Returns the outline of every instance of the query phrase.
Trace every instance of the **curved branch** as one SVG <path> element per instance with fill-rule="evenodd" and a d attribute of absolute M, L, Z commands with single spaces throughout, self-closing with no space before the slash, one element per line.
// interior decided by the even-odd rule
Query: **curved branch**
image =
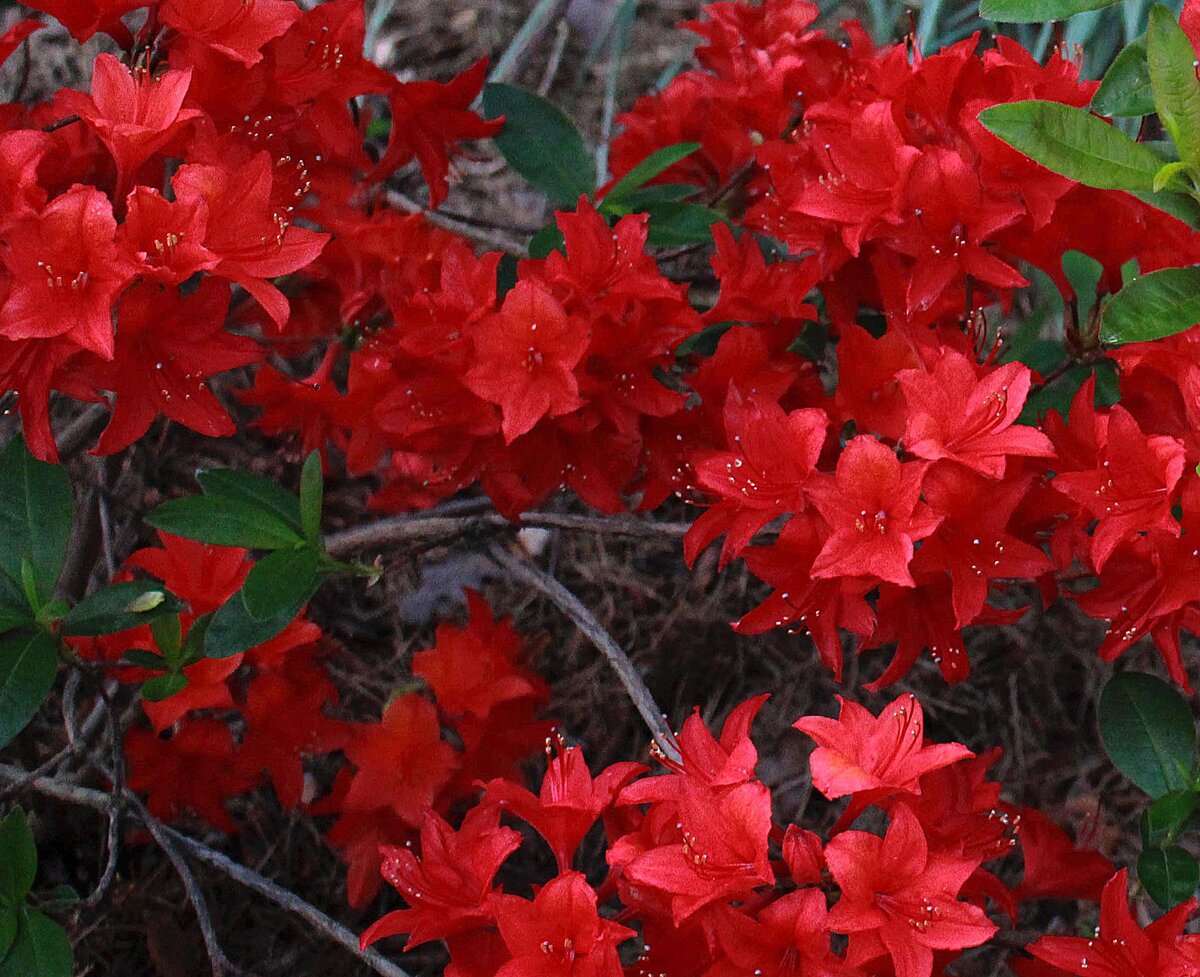
<path fill-rule="evenodd" d="M 489 549 L 491 558 L 517 579 L 541 592 L 563 611 L 602 653 L 616 672 L 618 677 L 650 731 L 658 748 L 666 758 L 679 763 L 680 754 L 674 737 L 637 668 L 608 632 L 578 598 L 557 580 L 534 565 L 511 554 L 500 543 L 493 543 Z"/>
<path fill-rule="evenodd" d="M 492 511 L 460 515 L 439 515 L 435 514 L 391 517 L 328 535 L 325 541 L 328 552 L 333 556 L 342 557 L 361 550 L 394 546 L 418 539 L 440 536 L 451 536 L 483 528 L 507 529 L 540 528 L 590 532 L 639 538 L 668 537 L 681 537 L 689 530 L 691 523 L 658 521 L 629 516 L 603 517 L 561 513 L 530 512 L 522 514 L 519 524 L 512 522 L 497 512 Z"/>
<path fill-rule="evenodd" d="M 382 977 L 410 977 L 407 971 L 390 962 L 375 950 L 360 951 L 358 937 L 347 927 L 339 923 L 309 903 L 260 874 L 234 861 L 222 853 L 172 828 L 158 824 L 159 829 L 165 837 L 196 858 L 304 920 L 313 928 L 343 946 Z M 23 785 L 38 793 L 68 803 L 107 813 L 111 800 L 107 793 L 50 777 L 39 777 Z M 20 768 L 0 763 L 0 779 L 13 783 L 25 781 L 26 775 Z M 131 791 L 125 790 L 123 796 L 137 798 Z"/>

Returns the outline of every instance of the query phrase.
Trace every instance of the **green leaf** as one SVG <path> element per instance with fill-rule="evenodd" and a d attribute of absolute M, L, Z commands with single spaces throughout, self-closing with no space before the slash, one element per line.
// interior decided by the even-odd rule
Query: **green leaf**
<path fill-rule="evenodd" d="M 72 636 L 93 636 L 115 634 L 168 615 L 176 615 L 185 608 L 184 603 L 164 589 L 160 581 L 130 581 L 113 584 L 90 595 L 69 611 L 62 620 L 62 633 Z"/>
<path fill-rule="evenodd" d="M 565 237 L 556 223 L 549 223 L 532 236 L 529 246 L 529 254 L 531 258 L 543 259 L 556 250 L 565 254 Z"/>
<path fill-rule="evenodd" d="M 271 513 L 279 520 L 297 531 L 302 531 L 302 520 L 298 498 L 268 478 L 241 471 L 226 469 L 198 470 L 196 478 L 206 496 L 225 499 L 253 506 L 266 513 Z"/>
<path fill-rule="evenodd" d="M 666 204 L 680 203 L 697 194 L 698 189 L 690 184 L 672 184 L 656 184 L 631 191 L 618 202 L 610 205 L 606 202 L 600 209 L 602 213 L 617 217 L 633 213 L 647 213 Z"/>
<path fill-rule="evenodd" d="M 4 959 L 17 935 L 19 924 L 19 910 L 17 906 L 0 904 L 0 962 Z"/>
<path fill-rule="evenodd" d="M 22 438 L 16 437 L 0 453 L 0 569 L 14 582 L 20 585 L 22 560 L 31 568 L 33 588 L 39 605 L 51 599 L 64 561 L 73 518 L 74 500 L 68 476 L 62 467 L 38 461 L 30 455 Z"/>
<path fill-rule="evenodd" d="M 202 659 L 205 655 L 205 642 L 208 630 L 216 612 L 209 612 L 193 620 L 182 643 L 180 651 L 180 664 L 186 666 Z"/>
<path fill-rule="evenodd" d="M 1172 216 L 1193 228 L 1200 228 L 1200 204 L 1188 194 L 1169 190 L 1163 190 L 1156 192 L 1135 192 L 1131 194 L 1146 203 Z"/>
<path fill-rule="evenodd" d="M 170 666 L 164 656 L 142 649 L 127 649 L 122 657 L 124 662 L 150 671 L 164 671 L 169 670 Z"/>
<path fill-rule="evenodd" d="M 1193 856 L 1178 846 L 1170 846 L 1166 848 L 1148 848 L 1142 851 L 1137 864 L 1137 876 L 1149 894 L 1163 909 L 1169 909 L 1190 898 L 1195 892 L 1200 881 L 1200 867 Z"/>
<path fill-rule="evenodd" d="M 1106 685 L 1099 700 L 1098 715 L 1102 742 L 1114 764 L 1130 781 L 1155 798 L 1187 788 L 1194 757 L 1196 736 L 1191 711 L 1187 702 L 1175 687 L 1150 674 L 1126 672 L 1115 675 Z"/>
<path fill-rule="evenodd" d="M 1171 12 L 1159 3 L 1151 8 L 1146 36 L 1148 65 L 1153 91 L 1156 110 L 1164 126 L 1174 141 L 1182 161 L 1193 169 L 1200 165 L 1200 84 L 1193 66 L 1196 55 L 1191 43 Z"/>
<path fill-rule="evenodd" d="M 632 168 L 616 182 L 602 200 L 600 210 L 604 210 L 620 204 L 633 192 L 644 187 L 647 183 L 681 160 L 693 154 L 701 148 L 700 143 L 679 143 L 662 148 L 652 153 Z M 688 186 L 690 193 L 696 193 L 696 187 L 678 184 L 675 186 Z"/>
<path fill-rule="evenodd" d="M 1101 84 L 1093 98 L 1091 108 L 1096 112 L 1107 117 L 1140 118 L 1155 112 L 1154 98 L 1148 63 L 1146 38 L 1142 36 L 1130 43 L 1116 57 L 1105 73 Z"/>
<path fill-rule="evenodd" d="M 171 672 L 146 680 L 141 687 L 141 694 L 144 699 L 151 702 L 163 701 L 186 688 L 188 684 L 188 677 L 181 672 Z"/>
<path fill-rule="evenodd" d="M 317 571 L 318 554 L 310 548 L 272 554 L 258 563 L 250 572 L 243 587 L 215 612 L 204 636 L 204 654 L 211 658 L 224 658 L 247 650 L 265 642 L 279 633 L 296 617 L 315 591 L 320 581 L 320 575 Z"/>
<path fill-rule="evenodd" d="M 58 666 L 57 641 L 43 630 L 12 632 L 0 638 L 0 748 L 10 742 L 28 723 L 48 695 L 53 685 Z"/>
<path fill-rule="evenodd" d="M 1170 792 L 1154 801 L 1145 812 L 1140 826 L 1143 844 L 1149 846 L 1159 846 L 1172 843 L 1195 809 L 1200 800 L 1192 789 Z"/>
<path fill-rule="evenodd" d="M 292 547 L 304 541 L 298 524 L 294 527 L 267 510 L 256 505 L 220 496 L 192 496 L 170 500 L 160 505 L 146 517 L 146 521 L 157 529 L 190 539 L 217 545 L 273 550 Z"/>
<path fill-rule="evenodd" d="M 318 552 L 310 546 L 295 550 L 278 551 L 263 558 L 250 570 L 241 591 L 246 608 L 254 618 L 267 619 L 282 609 L 306 601 L 318 584 Z"/>
<path fill-rule="evenodd" d="M 73 950 L 65 933 L 59 925 L 42 913 L 30 907 L 20 909 L 18 931 L 8 955 L 0 962 L 0 977 L 72 977 L 74 962 Z"/>
<path fill-rule="evenodd" d="M 1097 290 L 1103 275 L 1103 266 L 1090 256 L 1081 252 L 1072 250 L 1065 253 L 1062 259 L 1063 270 L 1075 294 L 1077 312 L 1080 322 L 1086 321 L 1097 300 Z"/>
<path fill-rule="evenodd" d="M 1155 177 L 1153 190 L 1156 194 L 1168 188 L 1177 177 L 1185 177 L 1189 170 L 1188 164 L 1181 161 L 1163 163 Z"/>
<path fill-rule="evenodd" d="M 0 823 L 0 901 L 15 906 L 24 902 L 34 883 L 37 866 L 37 850 L 24 812 L 16 807 Z"/>
<path fill-rule="evenodd" d="M 321 538 L 321 520 L 324 492 L 321 457 L 319 451 L 313 451 L 307 458 L 302 469 L 300 493 L 300 508 L 302 528 L 306 539 L 314 545 L 319 545 Z"/>
<path fill-rule="evenodd" d="M 1064 20 L 1078 13 L 1091 10 L 1096 10 L 1113 5 L 1118 0 L 980 0 L 980 16 L 985 19 L 1005 23 L 1042 23 L 1050 21 Z"/>
<path fill-rule="evenodd" d="M 34 623 L 34 618 L 31 608 L 25 603 L 18 604 L 2 603 L 0 607 L 0 635 Z"/>
<path fill-rule="evenodd" d="M 164 659 L 175 664 L 180 663 L 182 642 L 182 623 L 178 614 L 174 613 L 158 617 L 149 625 L 156 645 Z"/>
<path fill-rule="evenodd" d="M 505 116 L 504 129 L 493 139 L 511 168 L 559 204 L 573 208 L 580 195 L 593 193 L 597 178 L 594 160 L 587 150 L 582 136 L 569 117 L 545 98 L 509 84 L 491 83 L 484 88 L 482 102 L 485 118 L 492 119 Z"/>
<path fill-rule="evenodd" d="M 1200 322 L 1200 265 L 1181 268 L 1169 268 L 1149 273 L 1128 283 L 1103 305 L 1100 320 L 1100 338 L 1104 343 L 1117 344 L 1155 340 L 1181 332 Z"/>
<path fill-rule="evenodd" d="M 1030 100 L 992 106 L 981 113 L 979 119 L 987 129 L 1014 148 L 1055 172 L 1089 186 L 1104 189 L 1151 192 L 1161 161 L 1155 154 L 1113 126 L 1083 109 L 1048 101 Z"/>
<path fill-rule="evenodd" d="M 651 210 L 647 244 L 658 247 L 681 247 L 707 243 L 712 240 L 711 225 L 721 222 L 723 218 L 720 213 L 703 205 L 686 203 L 665 204 Z"/>

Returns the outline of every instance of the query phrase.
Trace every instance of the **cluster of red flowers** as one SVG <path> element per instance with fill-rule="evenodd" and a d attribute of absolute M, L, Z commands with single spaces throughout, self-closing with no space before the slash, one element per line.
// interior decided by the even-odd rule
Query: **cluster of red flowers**
<path fill-rule="evenodd" d="M 668 281 L 645 251 L 647 224 L 643 215 L 625 217 L 613 228 L 583 199 L 578 212 L 558 215 L 567 253 L 519 263 L 517 284 L 501 298 L 497 294 L 498 253 L 476 257 L 463 241 L 409 219 L 410 254 L 395 272 L 358 254 L 348 259 L 360 274 L 349 282 L 338 271 L 352 242 L 342 239 L 326 253 L 332 283 L 369 307 L 382 301 L 395 326 L 374 331 L 350 356 L 345 394 L 326 382 L 333 357 L 304 385 L 287 384 L 277 372 L 263 369 L 245 400 L 265 407 L 261 426 L 274 433 L 302 426 L 307 447 L 324 448 L 328 439 L 344 450 L 351 474 L 370 474 L 382 465 L 385 487 L 372 499 L 377 508 L 422 508 L 479 481 L 501 510 L 514 517 L 566 484 L 602 511 L 620 511 L 640 469 L 646 422 L 683 412 L 685 395 L 660 383 L 656 374 L 671 369 L 678 344 L 702 328 L 700 317 L 687 302 L 686 288 Z M 353 242 L 362 252 L 379 244 L 370 234 Z"/>
<path fill-rule="evenodd" d="M 326 661 L 333 650 L 317 625 L 300 616 L 269 642 L 224 659 L 203 659 L 185 667 L 187 687 L 161 701 L 142 701 L 151 729 L 131 728 L 125 742 L 130 787 L 146 793 L 150 811 L 168 821 L 190 812 L 226 832 L 238 829 L 226 802 L 269 781 L 281 805 L 336 817 L 326 837 L 349 864 L 348 893 L 352 905 L 363 906 L 380 887 L 380 844 L 400 844 L 413 836 L 429 811 L 445 811 L 473 794 L 477 780 L 517 776 L 520 762 L 539 749 L 550 727 L 535 717 L 548 698 L 544 682 L 524 665 L 523 641 L 507 619 L 496 621 L 482 597 L 471 593 L 467 626 L 439 625 L 434 647 L 414 654 L 411 667 L 423 690 L 406 692 L 390 700 L 378 722 L 354 723 L 332 715 L 339 698 Z M 130 556 L 120 578 L 131 579 L 135 570 L 150 574 L 189 606 L 172 641 L 185 643 L 197 619 L 221 606 L 240 588 L 253 564 L 242 549 L 204 545 L 163 534 L 163 546 L 141 549 Z M 143 682 L 156 673 L 123 663 L 131 650 L 169 656 L 161 631 L 146 625 L 105 637 L 71 640 L 80 656 L 106 663 L 123 682 Z M 306 780 L 305 759 L 339 753 L 345 758 L 327 795 L 313 803 L 318 784 Z M 458 745 L 455 749 L 442 737 L 445 730 Z"/>
<path fill-rule="evenodd" d="M 403 82 L 363 58 L 364 20 L 362 0 L 335 0 L 305 12 L 288 0 L 222 0 L 201 4 L 175 0 L 41 0 L 30 5 L 56 16 L 81 42 L 104 30 L 127 48 L 124 61 L 103 53 L 94 63 L 90 93 L 63 89 L 37 106 L 5 105 L 0 114 L 0 388 L 16 392 L 28 442 L 37 456 L 55 456 L 47 406 L 52 389 L 82 400 L 112 403 L 113 416 L 96 449 L 103 454 L 119 450 L 141 437 L 160 413 L 209 436 L 231 434 L 234 424 L 207 385 L 211 375 L 262 359 L 260 345 L 230 328 L 263 320 L 269 330 L 304 328 L 275 279 L 304 274 L 331 238 L 362 227 L 381 192 L 377 182 L 414 158 L 421 164 L 434 205 L 445 195 L 450 149 L 460 140 L 490 134 L 497 128 L 466 109 L 481 89 L 483 64 L 447 85 Z M 363 144 L 369 116 L 354 107 L 364 95 L 386 96 L 392 119 L 391 141 L 381 159 L 374 161 Z M 408 243 L 402 231 L 381 226 L 382 246 L 399 251 Z M 143 8 L 141 27 L 133 35 L 121 17 Z M 9 39 L 18 40 L 41 24 L 29 20 Z"/>
<path fill-rule="evenodd" d="M 929 977 L 998 930 L 985 911 L 988 901 L 1012 920 L 1025 900 L 1044 898 L 1097 899 L 1114 868 L 1100 853 L 1075 847 L 1064 832 L 1035 810 L 1005 804 L 986 775 L 999 751 L 976 756 L 961 745 L 927 743 L 920 702 L 905 694 L 876 715 L 845 701 L 839 719 L 805 716 L 794 725 L 819 744 L 810 760 L 813 784 L 829 799 L 850 798 L 848 807 L 826 840 L 796 824 L 774 823 L 771 792 L 755 775 L 758 754 L 748 734 L 765 695 L 737 706 L 715 739 L 697 713 L 687 720 L 678 736 L 678 758 L 659 756 L 668 771 L 652 778 L 639 763 L 617 763 L 592 777 L 579 747 L 547 746 L 548 767 L 537 795 L 506 780 L 492 780 L 457 830 L 432 812 L 422 826 L 418 845 L 385 849 L 383 873 L 409 905 L 382 918 L 362 936 L 364 945 L 389 935 L 408 934 L 408 947 L 442 939 L 450 952 L 450 977 L 548 977 L 565 973 L 612 977 L 670 974 L 674 977 L 788 977 L 799 973 L 835 977 Z M 508 857 L 533 840 L 503 823 L 512 817 L 530 826 L 554 854 L 558 873 L 527 898 L 503 891 L 494 881 Z M 594 885 L 575 868 L 579 845 L 599 820 L 603 824 L 609 873 Z M 1128 914 L 1112 927 L 1121 876 L 1105 890 L 1104 938 L 1126 937 Z M 1019 844 L 1025 860 L 1021 882 L 1006 885 L 993 873 Z M 872 806 L 888 819 L 884 834 L 847 829 L 851 821 Z M 1057 964 L 1073 952 L 1073 941 L 1047 939 L 1034 952 Z M 630 939 L 642 947 L 635 963 L 622 967 L 618 949 Z M 1180 942 L 1175 916 L 1155 944 Z M 600 912 L 615 900 L 620 910 Z"/>
<path fill-rule="evenodd" d="M 1144 271 L 1196 257 L 1200 243 L 1188 227 L 1129 196 L 1081 187 L 1026 160 L 981 128 L 977 114 L 995 103 L 1036 97 L 1085 106 L 1096 85 L 1079 80 L 1077 65 L 1056 55 L 1043 67 L 1009 39 L 980 55 L 977 36 L 924 59 L 902 44 L 876 50 L 852 23 L 848 48 L 809 28 L 816 10 L 805 3 L 777 0 L 760 6 L 714 3 L 705 22 L 688 25 L 708 42 L 696 52 L 702 67 L 636 104 L 612 150 L 617 172 L 656 148 L 689 139 L 704 147 L 661 178 L 743 188 L 742 227 L 782 242 L 797 259 L 766 265 L 754 238 L 718 231 L 714 266 L 722 291 L 706 322 L 734 324 L 694 376 L 702 407 L 654 445 L 661 471 L 684 497 L 709 504 L 688 537 L 688 560 L 723 533 L 722 562 L 740 555 L 775 592 L 735 625 L 748 634 L 782 626 L 811 633 L 824 661 L 840 675 L 843 630 L 868 647 L 896 645 L 895 657 L 873 686 L 895 682 L 927 648 L 949 682 L 969 673 L 962 628 L 1016 620 L 1021 611 L 987 604 L 992 583 L 1036 582 L 1045 600 L 1055 599 L 1060 577 L 1098 575 L 1101 587 L 1077 596 L 1080 607 L 1110 624 L 1101 653 L 1108 661 L 1151 633 L 1176 681 L 1188 686 L 1179 651 L 1179 628 L 1200 624 L 1194 479 L 1181 477 L 1199 462 L 1196 340 L 1192 334 L 1117 352 L 1123 406 L 1096 412 L 1091 381 L 1083 385 L 1067 424 L 1052 413 L 1037 427 L 1019 421 L 1037 375 L 993 351 L 980 364 L 981 303 L 1009 303 L 1014 289 L 1027 283 L 1013 263 L 1040 266 L 1069 297 L 1091 306 L 1096 295 L 1073 296 L 1063 269 L 1064 254 L 1078 249 L 1100 264 L 1105 290 L 1119 284 L 1122 265 L 1135 258 Z M 780 353 L 796 333 L 798 283 L 817 284 L 833 329 L 837 362 L 820 364 Z M 783 516 L 788 521 L 772 544 L 746 548 L 757 531 Z M 885 313 L 886 328 L 871 332 L 857 320 L 862 307 Z"/>

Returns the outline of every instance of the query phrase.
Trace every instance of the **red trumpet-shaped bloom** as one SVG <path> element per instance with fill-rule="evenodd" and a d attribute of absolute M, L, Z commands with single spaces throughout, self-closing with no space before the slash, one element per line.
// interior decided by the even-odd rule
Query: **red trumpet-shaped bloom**
<path fill-rule="evenodd" d="M 913 694 L 906 694 L 897 698 L 876 717 L 861 705 L 837 696 L 841 709 L 839 719 L 811 716 L 802 718 L 793 725 L 819 743 L 810 760 L 814 786 L 830 799 L 864 791 L 905 792 L 920 793 L 919 777 L 973 755 L 966 747 L 959 744 L 925 744 L 922 706 Z"/>
<path fill-rule="evenodd" d="M 521 845 L 521 836 L 515 829 L 499 826 L 499 809 L 487 805 L 472 808 L 457 831 L 435 812 L 427 812 L 421 824 L 419 853 L 405 847 L 381 846 L 383 876 L 409 904 L 409 908 L 391 912 L 374 923 L 360 937 L 362 949 L 387 936 L 408 933 L 407 949 L 432 940 L 446 938 L 490 924 L 494 920 L 489 902 L 493 878 L 503 862 Z"/>
<path fill-rule="evenodd" d="M 599 916 L 596 906 L 596 894 L 581 873 L 560 874 L 541 888 L 531 902 L 516 896 L 503 895 L 494 897 L 493 905 L 501 936 L 512 958 L 496 972 L 496 977 L 623 977 L 617 950 L 619 944 L 636 935 L 635 931 Z"/>
<path fill-rule="evenodd" d="M 475 332 L 476 361 L 465 376 L 466 385 L 479 396 L 500 406 L 503 417 L 502 428 L 507 443 L 528 432 L 544 417 L 554 417 L 576 410 L 581 406 L 575 369 L 587 348 L 589 339 L 587 322 L 567 314 L 560 303 L 544 287 L 531 281 L 521 281 L 508 293 L 500 311 L 481 322 Z"/>
<path fill-rule="evenodd" d="M 908 587 L 915 585 L 908 567 L 914 555 L 914 543 L 932 534 L 940 519 L 920 501 L 921 485 L 926 466 L 922 463 L 901 463 L 892 450 L 872 437 L 862 435 L 852 438 L 839 458 L 835 475 L 816 480 L 808 491 L 832 530 L 812 568 L 813 577 L 866 576 Z"/>
<path fill-rule="evenodd" d="M 884 837 L 860 831 L 846 831 L 834 837 L 826 847 L 826 858 L 832 874 L 843 893 L 828 917 L 832 930 L 849 934 L 847 961 L 855 966 L 889 955 L 897 977 L 931 977 L 935 950 L 957 950 L 981 945 L 998 929 L 979 907 L 957 900 L 962 886 L 978 866 L 978 861 L 948 852 L 931 851 L 918 821 L 905 806 L 899 806 Z"/>
<path fill-rule="evenodd" d="M 1048 457 L 1054 453 L 1050 440 L 1037 429 L 1016 423 L 1031 386 L 1031 371 L 1021 363 L 1008 363 L 980 377 L 971 362 L 958 352 L 946 351 L 931 371 L 907 370 L 897 375 L 909 410 L 904 442 L 907 451 L 927 460 L 952 459 L 990 478 L 1002 478 L 1008 455 Z"/>
<path fill-rule="evenodd" d="M 518 785 L 502 779 L 492 780 L 486 787 L 485 800 L 496 803 L 501 809 L 526 821 L 546 840 L 555 856 L 560 872 L 570 872 L 576 850 L 591 827 L 609 806 L 622 787 L 646 768 L 639 763 L 625 762 L 612 764 L 593 779 L 580 748 L 565 748 L 560 737 L 557 751 L 550 759 L 538 796 Z"/>
<path fill-rule="evenodd" d="M 135 267 L 119 253 L 113 241 L 117 227 L 109 199 L 92 187 L 76 186 L 49 203 L 40 214 L 30 215 L 15 222 L 6 232 L 3 260 L 12 278 L 8 299 L 0 310 L 0 335 L 14 340 L 63 336 L 105 359 L 112 359 L 114 348 L 112 309 L 117 295 L 133 277 Z"/>
<path fill-rule="evenodd" d="M 100 54 L 95 61 L 90 95 L 72 91 L 65 93 L 64 107 L 78 115 L 94 130 L 116 160 L 118 172 L 118 197 L 123 196 L 131 178 L 152 155 L 167 146 L 191 120 L 201 117 L 202 113 L 194 108 L 182 108 L 193 75 L 190 70 L 169 70 L 157 78 L 144 69 L 131 70 L 111 55 Z"/>

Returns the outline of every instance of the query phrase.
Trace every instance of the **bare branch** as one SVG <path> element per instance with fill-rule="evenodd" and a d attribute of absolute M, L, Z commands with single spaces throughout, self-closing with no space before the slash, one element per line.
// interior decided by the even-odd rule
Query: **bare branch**
<path fill-rule="evenodd" d="M 603 654 L 617 673 L 618 677 L 650 731 L 659 749 L 666 758 L 679 762 L 680 755 L 675 739 L 641 675 L 623 650 L 589 610 L 560 582 L 531 563 L 514 556 L 501 543 L 493 543 L 488 550 L 492 558 L 518 580 L 540 591 L 562 610 Z"/>
<path fill-rule="evenodd" d="M 357 935 L 304 900 L 258 873 L 234 861 L 222 853 L 169 827 L 159 824 L 161 833 L 189 854 L 304 920 L 314 929 L 341 945 L 383 977 L 411 977 L 405 970 L 390 962 L 375 950 L 360 951 Z M 31 790 L 60 801 L 106 813 L 109 808 L 109 796 L 104 792 L 50 777 L 38 777 L 25 785 Z M 27 780 L 23 770 L 6 764 L 0 764 L 0 779 L 13 783 Z M 134 795 L 126 789 L 122 796 L 127 799 Z"/>
<path fill-rule="evenodd" d="M 497 512 L 474 513 L 467 515 L 440 515 L 436 513 L 416 516 L 397 516 L 331 534 L 326 539 L 326 548 L 333 556 L 343 556 L 358 551 L 399 545 L 413 540 L 441 536 L 451 536 L 472 530 L 488 528 L 503 529 L 540 528 L 569 530 L 639 538 L 681 537 L 689 530 L 691 523 L 658 521 L 631 516 L 602 517 L 562 513 L 530 512 L 522 514 L 519 523 L 513 523 Z"/>

